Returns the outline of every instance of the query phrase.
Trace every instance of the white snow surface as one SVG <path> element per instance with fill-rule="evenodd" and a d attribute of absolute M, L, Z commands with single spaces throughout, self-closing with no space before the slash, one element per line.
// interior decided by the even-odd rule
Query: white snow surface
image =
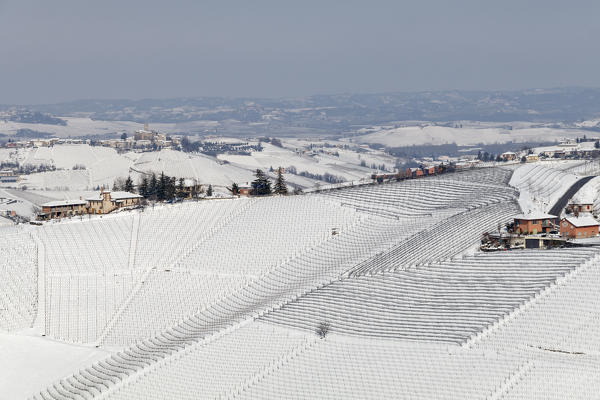
<path fill-rule="evenodd" d="M 390 147 L 431 144 L 436 145 L 454 143 L 458 145 L 475 145 L 481 143 L 487 144 L 512 142 L 538 142 L 542 139 L 548 141 L 579 137 L 590 133 L 585 131 L 576 129 L 562 129 L 546 127 L 536 127 L 532 126 L 507 128 L 488 124 L 476 124 L 460 128 L 432 125 L 418 126 L 411 126 L 395 128 L 391 127 L 383 127 L 372 133 L 356 137 L 357 142 L 380 144 Z"/>
<path fill-rule="evenodd" d="M 541 162 L 522 165 L 515 170 L 510 181 L 510 185 L 518 189 L 520 193 L 519 199 L 519 203 L 523 213 L 547 213 L 556 202 L 573 184 L 580 176 L 559 169 L 556 164 Z"/>
<path fill-rule="evenodd" d="M 518 213 L 516 191 L 508 185 L 511 169 L 491 167 L 380 185 L 367 185 L 304 195 L 193 201 L 82 219 L 66 219 L 37 226 L 27 225 L 0 228 L 0 324 L 7 332 L 0 334 L 0 399 L 137 399 L 256 398 L 260 399 L 303 398 L 362 399 L 396 398 L 401 393 L 412 399 L 587 398 L 600 391 L 597 378 L 600 324 L 600 249 L 592 247 L 548 250 L 518 250 L 484 254 L 475 250 L 483 232 L 491 232 Z M 537 163 L 517 167 L 510 183 L 550 202 L 577 177 L 570 172 Z M 143 165 L 159 165 L 165 158 L 182 169 L 199 161 L 164 152 L 160 158 L 146 158 Z"/>
<path fill-rule="evenodd" d="M 68 344 L 48 338 L 36 336 L 31 336 L 26 332 L 22 334 L 14 334 L 0 333 L 0 399 L 4 400 L 21 399 L 26 399 L 58 379 L 73 372 L 77 368 L 82 368 L 96 361 L 107 357 L 110 353 L 105 350 L 87 346 Z"/>

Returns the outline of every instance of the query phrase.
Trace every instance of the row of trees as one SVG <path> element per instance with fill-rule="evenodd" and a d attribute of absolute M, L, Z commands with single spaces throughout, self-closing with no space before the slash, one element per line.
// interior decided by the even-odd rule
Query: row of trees
<path fill-rule="evenodd" d="M 273 184 L 265 172 L 258 168 L 255 172 L 255 178 L 251 183 L 251 195 L 260 196 L 264 195 L 277 194 L 284 195 L 288 194 L 288 190 L 283 173 L 283 168 L 280 166 L 277 170 L 277 176 Z M 235 195 L 239 194 L 239 186 L 234 183 L 228 190 Z"/>
<path fill-rule="evenodd" d="M 143 176 L 137 186 L 137 192 L 145 198 L 158 201 L 167 201 L 190 196 L 197 199 L 205 191 L 198 189 L 198 185 L 193 185 L 188 188 L 186 187 L 184 178 L 171 177 L 163 173 L 159 175 L 152 173 L 151 177 Z M 251 194 L 259 196 L 263 195 L 276 194 L 284 195 L 288 194 L 288 190 L 283 173 L 283 168 L 279 167 L 277 171 L 277 176 L 273 184 L 270 178 L 260 169 L 255 170 L 255 179 L 251 184 Z M 112 190 L 114 191 L 120 190 L 130 192 L 135 192 L 135 188 L 130 175 L 125 179 L 119 178 L 115 180 Z M 239 186 L 234 183 L 228 190 L 236 195 L 239 194 Z M 210 198 L 213 194 L 212 185 L 209 185 L 206 191 L 206 196 Z"/>
<path fill-rule="evenodd" d="M 159 175 L 153 173 L 149 176 L 143 176 L 140 180 L 137 186 L 137 192 L 145 198 L 157 201 L 168 201 L 188 197 L 197 198 L 205 192 L 199 188 L 199 185 L 193 185 L 186 187 L 184 178 L 178 178 L 165 175 L 164 172 Z M 136 191 L 132 178 L 129 175 L 126 179 L 118 178 L 115 181 L 112 190 L 116 191 L 120 190 L 130 192 Z M 209 197 L 214 193 L 210 184 L 205 195 Z"/>

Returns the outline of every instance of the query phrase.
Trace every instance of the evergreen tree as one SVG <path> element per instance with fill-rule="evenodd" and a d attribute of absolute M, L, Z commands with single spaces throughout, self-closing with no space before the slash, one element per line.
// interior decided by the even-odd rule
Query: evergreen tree
<path fill-rule="evenodd" d="M 146 197 L 148 196 L 149 192 L 149 183 L 147 178 L 145 177 L 147 176 L 143 176 L 141 180 L 138 185 L 138 192 L 141 196 Z"/>
<path fill-rule="evenodd" d="M 251 193 L 254 195 L 264 195 L 271 194 L 271 183 L 269 179 L 263 171 L 258 168 L 255 173 L 256 178 L 251 184 L 252 188 Z"/>
<path fill-rule="evenodd" d="M 158 180 L 158 184 L 156 194 L 157 198 L 159 201 L 163 201 L 167 199 L 168 181 L 169 180 L 167 176 L 162 171 L 161 174 Z"/>
<path fill-rule="evenodd" d="M 151 175 L 148 191 L 148 194 L 150 198 L 155 199 L 157 198 L 158 188 L 159 185 L 157 177 L 155 173 L 152 173 L 152 177 Z"/>
<path fill-rule="evenodd" d="M 167 177 L 167 185 L 166 196 L 167 200 L 171 200 L 175 199 L 177 192 L 177 181 L 175 177 Z"/>
<path fill-rule="evenodd" d="M 187 195 L 185 189 L 185 180 L 184 178 L 180 178 L 178 183 L 177 192 L 177 197 L 184 199 Z"/>
<path fill-rule="evenodd" d="M 131 176 L 128 176 L 125 182 L 124 187 L 124 191 L 132 193 L 134 191 L 134 187 L 133 182 L 131 178 Z"/>
<path fill-rule="evenodd" d="M 283 174 L 283 168 L 279 166 L 278 170 L 277 175 L 274 186 L 274 191 L 276 194 L 285 195 L 289 192 L 288 191 Z"/>
<path fill-rule="evenodd" d="M 213 189 L 211 184 L 210 186 L 209 184 L 206 194 L 207 197 L 212 197 L 213 193 Z"/>
<path fill-rule="evenodd" d="M 239 187 L 237 183 L 233 183 L 231 186 L 231 188 L 226 188 L 234 195 L 240 194 L 239 193 Z"/>

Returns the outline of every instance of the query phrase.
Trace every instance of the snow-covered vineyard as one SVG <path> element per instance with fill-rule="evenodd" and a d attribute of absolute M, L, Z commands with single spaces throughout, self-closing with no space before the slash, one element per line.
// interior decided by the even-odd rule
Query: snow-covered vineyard
<path fill-rule="evenodd" d="M 36 226 L 0 227 L 0 368 L 14 371 L 0 380 L 0 398 L 69 399 L 327 398 L 496 399 L 546 399 L 591 398 L 600 393 L 600 299 L 600 247 L 590 247 L 481 253 L 477 250 L 483 232 L 494 232 L 527 206 L 537 205 L 545 212 L 580 176 L 568 168 L 527 166 L 517 168 L 490 167 L 419 179 L 281 197 L 220 199 L 161 206 L 95 218 L 77 218 Z M 596 189 L 596 180 L 583 187 Z"/>

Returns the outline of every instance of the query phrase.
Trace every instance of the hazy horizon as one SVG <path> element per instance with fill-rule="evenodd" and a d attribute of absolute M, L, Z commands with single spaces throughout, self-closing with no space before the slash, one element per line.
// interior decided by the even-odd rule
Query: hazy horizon
<path fill-rule="evenodd" d="M 181 1 L 170 3 L 143 1 L 85 3 L 72 0 L 60 0 L 55 2 L 0 0 L 0 31 L 4 39 L 0 72 L 3 78 L 0 104 L 48 104 L 74 100 L 161 99 L 189 97 L 264 98 L 292 98 L 323 94 L 415 92 L 456 90 L 473 91 L 511 91 L 531 88 L 600 87 L 600 56 L 593 51 L 600 29 L 595 20 L 600 3 L 588 1 L 563 2 L 551 1 L 484 3 L 473 1 L 448 2 L 432 0 L 411 4 L 392 2 L 347 2 L 341 6 L 337 3 L 308 1 L 300 4 L 268 1 L 226 3 Z"/>

